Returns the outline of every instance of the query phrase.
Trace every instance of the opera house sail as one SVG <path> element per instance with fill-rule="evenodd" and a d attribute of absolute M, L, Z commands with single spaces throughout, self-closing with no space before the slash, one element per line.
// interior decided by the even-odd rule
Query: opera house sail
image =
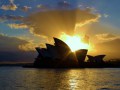
<path fill-rule="evenodd" d="M 55 68 L 60 67 L 64 67 L 62 68 L 67 67 L 65 68 L 69 67 L 67 68 L 72 67 L 78 67 L 83 63 L 84 63 L 86 55 L 87 55 L 87 49 L 82 49 L 75 52 L 72 52 L 68 45 L 64 42 L 61 40 L 57 38 L 54 38 L 54 45 L 48 44 L 46 44 L 46 48 L 42 48 L 38 47 L 36 49 L 39 54 L 38 55 L 34 63 L 34 66 L 37 67 L 57 67 Z"/>

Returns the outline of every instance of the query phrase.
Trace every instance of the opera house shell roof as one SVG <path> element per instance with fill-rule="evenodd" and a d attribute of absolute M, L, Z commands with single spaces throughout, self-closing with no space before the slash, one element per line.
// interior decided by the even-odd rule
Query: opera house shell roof
<path fill-rule="evenodd" d="M 54 45 L 48 44 L 46 44 L 46 48 L 42 48 L 38 47 L 36 49 L 39 54 L 38 55 L 34 63 L 35 66 L 38 67 L 77 67 L 83 62 L 84 62 L 87 52 L 87 50 L 86 49 L 82 49 L 77 51 L 73 53 L 67 44 L 61 40 L 57 38 L 54 38 Z"/>

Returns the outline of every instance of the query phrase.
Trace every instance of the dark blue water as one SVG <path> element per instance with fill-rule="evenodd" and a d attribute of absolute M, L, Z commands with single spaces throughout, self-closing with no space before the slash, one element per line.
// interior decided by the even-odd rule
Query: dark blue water
<path fill-rule="evenodd" d="M 0 90 L 120 90 L 120 69 L 118 68 L 112 68 L 106 69 L 108 68 L 102 69 L 39 69 L 31 68 L 13 67 L 0 67 Z"/>

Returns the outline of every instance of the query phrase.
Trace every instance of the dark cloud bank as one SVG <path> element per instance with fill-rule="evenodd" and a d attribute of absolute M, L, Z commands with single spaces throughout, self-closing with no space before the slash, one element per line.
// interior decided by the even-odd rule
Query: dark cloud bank
<path fill-rule="evenodd" d="M 27 41 L 19 39 L 14 37 L 10 37 L 2 35 L 0 35 L 0 62 L 10 62 L 8 61 L 13 62 L 32 62 L 35 57 L 36 57 L 36 53 L 33 51 L 23 51 L 19 49 L 19 45 L 23 45 L 29 42 L 27 42 Z"/>

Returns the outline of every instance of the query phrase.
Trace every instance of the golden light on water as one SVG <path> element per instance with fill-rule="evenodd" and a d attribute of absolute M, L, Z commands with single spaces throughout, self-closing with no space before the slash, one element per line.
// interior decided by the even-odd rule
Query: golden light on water
<path fill-rule="evenodd" d="M 73 52 L 80 49 L 89 49 L 90 48 L 89 44 L 84 42 L 82 39 L 83 38 L 77 35 L 71 36 L 70 36 L 64 33 L 64 34 L 61 35 L 60 39 L 62 40 L 69 46 L 72 51 Z"/>

